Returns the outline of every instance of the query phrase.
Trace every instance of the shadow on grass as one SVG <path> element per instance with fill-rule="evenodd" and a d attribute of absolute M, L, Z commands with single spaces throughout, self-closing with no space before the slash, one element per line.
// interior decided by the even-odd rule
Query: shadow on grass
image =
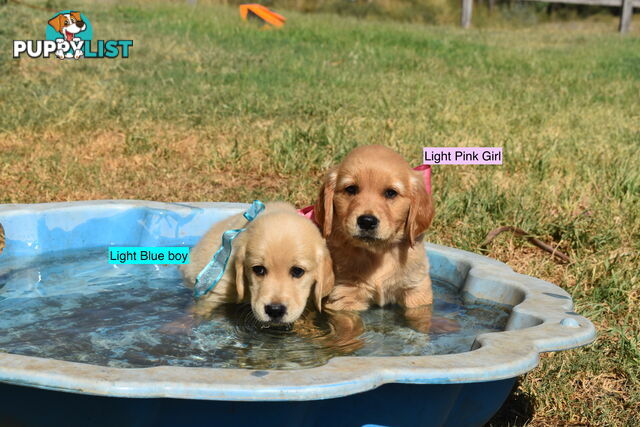
<path fill-rule="evenodd" d="M 533 397 L 518 388 L 522 379 L 518 378 L 505 402 L 502 406 L 486 425 L 488 427 L 519 426 L 523 426 L 527 425 L 532 421 L 534 413 Z"/>

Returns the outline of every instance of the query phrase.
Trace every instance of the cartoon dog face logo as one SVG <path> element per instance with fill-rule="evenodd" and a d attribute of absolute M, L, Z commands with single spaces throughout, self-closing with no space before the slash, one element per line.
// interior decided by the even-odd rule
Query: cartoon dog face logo
<path fill-rule="evenodd" d="M 55 55 L 60 59 L 70 58 L 77 59 L 84 56 L 84 52 L 81 48 L 82 44 L 79 45 L 75 43 L 83 43 L 78 35 L 82 32 L 88 29 L 88 23 L 83 21 L 80 12 L 74 11 L 66 11 L 55 16 L 48 21 L 48 24 L 59 34 L 63 37 L 55 36 L 54 38 L 58 43 L 58 48 Z"/>
<path fill-rule="evenodd" d="M 66 41 L 71 41 L 79 33 L 83 31 L 87 28 L 86 24 L 83 22 L 79 12 L 73 12 L 61 14 L 54 17 L 50 20 L 48 22 L 56 31 L 63 35 Z"/>

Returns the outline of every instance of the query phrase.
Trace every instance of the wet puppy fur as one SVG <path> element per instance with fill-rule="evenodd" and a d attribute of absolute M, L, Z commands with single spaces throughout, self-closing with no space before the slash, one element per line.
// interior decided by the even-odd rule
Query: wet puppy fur
<path fill-rule="evenodd" d="M 297 213 L 292 205 L 280 202 L 266 204 L 266 209 L 249 223 L 241 214 L 233 216 L 214 225 L 191 251 L 190 263 L 180 267 L 186 286 L 194 287 L 198 274 L 208 263 L 221 244 L 221 237 L 225 230 L 247 227 L 232 243 L 233 249 L 224 274 L 217 286 L 197 301 L 193 311 L 197 316 L 207 317 L 222 303 L 250 303 L 256 319 L 263 322 L 278 323 L 292 323 L 300 317 L 312 295 L 315 305 L 309 304 L 312 309 L 322 311 L 322 300 L 333 289 L 334 277 L 331 258 L 325 242 L 317 228 L 312 222 Z"/>
<path fill-rule="evenodd" d="M 357 311 L 365 310 L 373 304 L 383 306 L 394 302 L 405 307 L 408 319 L 414 321 L 414 326 L 420 330 L 428 329 L 428 320 L 423 317 L 431 310 L 419 309 L 432 303 L 432 293 L 428 262 L 423 244 L 423 234 L 430 225 L 434 214 L 433 200 L 425 189 L 422 174 L 413 170 L 401 156 L 385 146 L 374 145 L 359 147 L 350 152 L 341 163 L 327 173 L 315 207 L 315 217 L 327 242 L 334 262 L 335 286 L 328 299 L 326 307 L 332 310 L 344 310 Z"/>

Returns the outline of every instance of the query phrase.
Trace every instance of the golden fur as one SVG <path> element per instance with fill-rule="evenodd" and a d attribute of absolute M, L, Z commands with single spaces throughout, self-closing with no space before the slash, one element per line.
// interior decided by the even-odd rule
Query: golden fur
<path fill-rule="evenodd" d="M 195 314 L 205 317 L 221 304 L 231 302 L 235 303 L 250 302 L 255 316 L 260 321 L 273 321 L 264 309 L 269 304 L 280 304 L 286 306 L 286 314 L 277 322 L 290 323 L 298 319 L 307 305 L 307 301 L 313 290 L 315 306 L 320 312 L 322 298 L 327 296 L 333 288 L 334 276 L 331 260 L 325 241 L 313 223 L 297 213 L 294 207 L 285 203 L 267 203 L 265 211 L 248 223 L 241 214 L 230 217 L 214 225 L 191 251 L 189 264 L 182 265 L 180 269 L 187 285 L 193 287 L 198 274 L 204 268 L 221 245 L 221 236 L 225 230 L 247 227 L 233 242 L 233 249 L 225 273 L 215 288 L 198 300 L 195 307 Z M 294 277 L 293 267 L 305 270 L 301 277 Z M 261 266 L 266 270 L 265 274 L 258 274 L 254 269 Z"/>
<path fill-rule="evenodd" d="M 429 226 L 434 215 L 432 199 L 424 187 L 421 173 L 413 170 L 401 156 L 389 148 L 374 145 L 356 148 L 346 156 L 342 163 L 328 172 L 315 207 L 315 216 L 327 241 L 334 262 L 335 286 L 328 299 L 326 307 L 333 310 L 365 310 L 372 304 L 383 306 L 390 303 L 397 303 L 406 308 L 408 319 L 421 319 L 426 312 L 418 308 L 432 304 L 432 293 L 428 262 L 423 244 L 423 233 Z M 358 223 L 360 216 L 374 216 L 378 222 L 375 230 L 363 230 Z"/>

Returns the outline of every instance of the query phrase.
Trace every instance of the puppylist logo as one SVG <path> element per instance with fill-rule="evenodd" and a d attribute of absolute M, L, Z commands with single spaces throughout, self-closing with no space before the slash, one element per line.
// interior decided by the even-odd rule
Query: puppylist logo
<path fill-rule="evenodd" d="M 52 54 L 59 59 L 102 58 L 115 58 L 120 57 L 129 58 L 129 48 L 134 45 L 132 40 L 97 40 L 93 46 L 93 28 L 90 22 L 84 14 L 77 11 L 65 10 L 57 13 L 47 21 L 46 32 L 46 40 L 13 40 L 13 58 L 19 58 L 24 54 L 31 58 L 49 58 Z"/>

